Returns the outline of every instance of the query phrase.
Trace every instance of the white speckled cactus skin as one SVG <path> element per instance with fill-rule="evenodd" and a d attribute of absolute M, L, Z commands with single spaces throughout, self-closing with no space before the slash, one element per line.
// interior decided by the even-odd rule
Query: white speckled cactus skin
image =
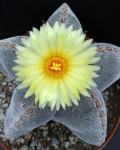
<path fill-rule="evenodd" d="M 100 77 L 96 79 L 95 80 L 96 84 L 97 82 L 98 88 L 101 91 L 103 91 L 113 83 L 119 79 L 120 77 L 120 48 L 114 45 L 105 43 L 95 43 L 91 45 L 96 46 L 97 46 L 97 50 L 98 50 L 97 56 L 98 56 L 102 59 L 96 64 L 99 65 L 101 68 L 102 69 L 98 71 L 98 73 Z"/>
<path fill-rule="evenodd" d="M 98 72 L 99 78 L 94 79 L 98 86 L 98 88 L 93 88 L 88 92 L 92 93 L 90 98 L 81 97 L 81 101 L 80 101 L 78 106 L 73 105 L 71 108 L 67 107 L 65 111 L 61 108 L 57 113 L 56 110 L 51 111 L 47 106 L 43 109 L 39 109 L 37 105 L 34 105 L 34 95 L 27 99 L 24 99 L 24 94 L 27 89 L 23 90 L 19 90 L 15 89 L 12 96 L 11 103 L 7 111 L 4 125 L 6 138 L 10 139 L 19 137 L 19 136 L 23 135 L 37 127 L 46 123 L 51 120 L 53 120 L 61 123 L 68 127 L 74 134 L 86 142 L 95 145 L 100 146 L 104 142 L 106 137 L 107 123 L 107 117 L 105 103 L 100 92 L 104 90 L 113 83 L 120 77 L 120 48 L 111 44 L 103 43 L 95 43 L 90 46 L 97 46 L 97 51 L 98 51 L 97 55 L 101 57 L 101 60 L 96 64 L 102 68 Z M 22 35 L 17 37 L 14 37 L 6 39 L 0 41 L 0 68 L 11 80 L 15 79 L 15 72 L 10 69 L 16 64 L 12 61 L 16 58 L 15 50 L 16 52 L 15 46 L 19 44 L 22 45 L 21 40 Z M 57 19 L 59 23 L 64 23 L 66 26 L 66 28 L 73 24 L 73 29 L 77 29 L 81 28 L 81 25 L 74 13 L 71 10 L 67 4 L 64 4 L 56 10 L 50 17 L 48 21 L 52 26 Z"/>
<path fill-rule="evenodd" d="M 46 123 L 50 120 L 52 119 L 55 114 L 56 111 L 55 110 L 51 111 L 49 107 L 47 106 L 43 109 L 39 109 L 37 105 L 34 104 L 34 96 L 29 97 L 31 98 L 24 99 L 24 97 L 26 90 L 17 90 L 17 88 L 16 88 L 13 93 L 13 94 L 12 98 L 11 103 L 8 110 L 7 111 L 5 123 L 5 132 L 6 138 L 14 138 L 23 135 L 37 127 Z"/>
<path fill-rule="evenodd" d="M 13 60 L 16 58 L 16 53 L 15 55 L 16 48 L 14 47 L 18 44 L 23 45 L 21 41 L 21 38 L 27 38 L 24 36 L 16 36 L 18 37 L 7 38 L 9 39 L 0 40 L 0 68 L 11 80 L 15 79 L 15 72 L 10 69 L 15 65 L 15 64 Z"/>
<path fill-rule="evenodd" d="M 104 101 L 98 89 L 94 88 L 90 90 L 91 96 L 91 98 L 89 98 L 81 97 L 81 101 L 79 101 L 79 105 L 76 107 L 74 104 L 71 108 L 67 107 L 66 111 L 61 108 L 59 112 L 58 111 L 53 119 L 53 120 L 61 123 L 68 127 L 69 129 L 81 139 L 87 142 L 88 143 L 96 145 L 100 145 L 104 142 L 106 134 L 107 120 L 106 110 Z M 105 135 L 102 135 L 103 134 Z"/>

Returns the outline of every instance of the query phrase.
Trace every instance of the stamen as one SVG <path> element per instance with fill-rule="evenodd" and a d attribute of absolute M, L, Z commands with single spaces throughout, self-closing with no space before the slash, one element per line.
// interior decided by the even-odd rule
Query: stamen
<path fill-rule="evenodd" d="M 53 70 L 60 70 L 60 68 L 61 64 L 53 63 L 53 66 L 50 68 Z"/>
<path fill-rule="evenodd" d="M 48 74 L 49 75 L 53 77 L 61 77 L 64 73 L 66 69 L 66 64 L 65 60 L 59 57 L 53 57 L 49 59 L 46 64 L 46 70 Z"/>

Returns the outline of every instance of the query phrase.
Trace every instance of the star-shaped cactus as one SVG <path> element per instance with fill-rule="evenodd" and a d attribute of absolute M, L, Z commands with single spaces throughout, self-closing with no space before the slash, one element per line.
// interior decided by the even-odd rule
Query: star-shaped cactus
<path fill-rule="evenodd" d="M 106 137 L 107 123 L 107 119 L 106 108 L 104 100 L 100 92 L 104 90 L 113 83 L 120 78 L 120 48 L 114 45 L 105 43 L 96 43 L 89 45 L 92 47 L 97 46 L 97 52 L 96 57 L 102 58 L 96 63 L 101 69 L 97 71 L 99 77 L 94 79 L 97 85 L 97 89 L 96 87 L 91 88 L 88 92 L 90 96 L 89 98 L 82 96 L 77 106 L 73 104 L 71 107 L 67 106 L 65 110 L 61 107 L 57 112 L 55 107 L 52 111 L 47 105 L 43 108 L 39 108 L 37 104 L 35 104 L 33 95 L 28 98 L 23 98 L 28 88 L 24 89 L 18 89 L 20 82 L 16 82 L 17 86 L 13 93 L 10 105 L 7 111 L 4 125 L 5 131 L 5 136 L 9 139 L 16 138 L 27 133 L 37 127 L 46 123 L 51 120 L 57 121 L 66 126 L 77 136 L 81 139 L 88 143 L 99 146 L 104 142 Z M 20 38 L 28 38 L 25 36 L 18 36 L 16 37 L 9 38 L 0 41 L 0 69 L 12 80 L 16 78 L 15 73 L 17 73 L 11 69 L 16 65 L 14 61 L 16 58 L 16 46 L 19 45 L 24 46 Z M 73 30 L 81 29 L 82 34 L 83 33 L 81 25 L 77 18 L 67 4 L 64 4 L 58 8 L 50 17 L 47 22 L 53 27 L 55 22 L 58 21 L 59 24 L 64 24 L 66 28 L 73 24 Z M 52 69 L 59 70 L 58 64 L 54 64 Z"/>

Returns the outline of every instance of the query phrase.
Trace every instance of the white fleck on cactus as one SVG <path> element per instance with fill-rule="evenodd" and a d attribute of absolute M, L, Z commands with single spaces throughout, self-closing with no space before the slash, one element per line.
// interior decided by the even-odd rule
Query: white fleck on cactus
<path fill-rule="evenodd" d="M 43 108 L 39 108 L 34 102 L 34 96 L 30 96 L 28 99 L 23 99 L 25 94 L 28 89 L 21 90 L 15 89 L 12 96 L 11 103 L 7 111 L 4 125 L 6 138 L 10 139 L 19 137 L 19 136 L 23 135 L 37 127 L 46 123 L 51 120 L 53 120 L 61 123 L 68 127 L 73 133 L 81 139 L 88 143 L 99 146 L 104 142 L 106 137 L 107 123 L 107 117 L 105 103 L 100 92 L 104 90 L 114 82 L 120 77 L 120 48 L 111 44 L 99 43 L 91 44 L 91 47 L 97 46 L 97 52 L 96 56 L 102 57 L 96 64 L 102 68 L 98 71 L 99 77 L 93 80 L 97 83 L 99 89 L 93 88 L 89 89 L 90 98 L 87 98 L 81 95 L 81 99 L 76 107 L 73 103 L 72 107 L 66 107 L 65 111 L 62 107 L 58 112 L 54 107 L 52 112 L 48 106 L 46 106 Z M 20 45 L 25 45 L 21 41 L 21 36 L 17 37 L 14 37 L 3 40 L 0 41 L 0 69 L 12 80 L 16 78 L 14 70 L 10 70 L 16 65 L 14 61 L 16 58 L 16 50 L 15 46 Z M 81 28 L 81 25 L 74 13 L 71 10 L 67 4 L 63 4 L 62 6 L 58 8 L 48 20 L 48 21 L 52 27 L 57 20 L 59 24 L 63 23 L 67 28 L 72 24 L 74 30 Z M 91 60 L 91 64 L 93 63 Z M 15 84 L 19 84 L 18 82 Z"/>

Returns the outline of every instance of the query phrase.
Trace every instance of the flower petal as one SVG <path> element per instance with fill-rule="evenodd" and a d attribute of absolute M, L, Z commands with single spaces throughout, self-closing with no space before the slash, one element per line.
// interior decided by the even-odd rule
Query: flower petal
<path fill-rule="evenodd" d="M 25 90 L 19 90 L 15 89 L 12 98 L 11 103 L 7 111 L 7 112 L 4 125 L 5 130 L 5 134 L 6 138 L 10 139 L 19 137 L 19 136 L 23 135 L 37 127 L 46 123 L 52 118 L 56 111 L 55 112 L 55 108 L 52 112 L 47 105 L 44 109 L 40 108 L 39 110 L 38 105 L 35 105 L 34 102 L 34 96 L 29 97 L 28 99 L 24 99 L 24 96 L 26 92 L 26 88 Z"/>
<path fill-rule="evenodd" d="M 97 72 L 99 76 L 100 77 L 93 80 L 96 82 L 97 86 L 100 91 L 103 91 L 112 84 L 120 78 L 120 48 L 114 45 L 106 43 L 95 43 L 90 46 L 96 46 L 97 48 L 98 53 L 95 55 L 98 56 L 101 58 L 100 61 L 97 62 L 96 65 L 101 67 L 102 68 L 98 71 Z"/>
<path fill-rule="evenodd" d="M 47 21 L 48 22 L 49 22 L 52 27 L 57 20 L 61 25 L 61 23 L 65 23 L 65 24 L 67 28 L 72 24 L 73 24 L 73 29 L 77 30 L 77 29 L 81 28 L 81 25 L 79 21 L 68 5 L 65 3 L 63 4 L 51 15 Z M 58 27 L 56 23 L 55 29 L 56 28 Z"/>
<path fill-rule="evenodd" d="M 105 141 L 107 124 L 107 117 L 105 105 L 104 101 L 101 94 L 100 93 L 96 88 L 92 88 L 92 90 L 88 92 L 92 95 L 91 96 L 90 98 L 86 98 L 82 96 L 81 95 L 81 99 L 79 102 L 78 106 L 73 105 L 72 107 L 66 107 L 66 111 L 62 108 L 57 112 L 52 120 L 59 122 L 65 125 L 66 126 L 75 134 L 81 139 L 90 144 L 96 145 L 99 146 Z"/>
<path fill-rule="evenodd" d="M 22 37 L 25 37 L 26 39 L 26 36 L 19 36 L 15 37 L 12 37 L 7 39 L 1 40 L 0 41 L 0 68 L 11 80 L 15 79 L 15 71 L 11 70 L 14 65 L 15 67 L 15 63 L 14 61 L 16 58 L 16 53 L 15 55 L 16 48 L 14 47 L 18 44 L 22 45 L 21 40 Z"/>

